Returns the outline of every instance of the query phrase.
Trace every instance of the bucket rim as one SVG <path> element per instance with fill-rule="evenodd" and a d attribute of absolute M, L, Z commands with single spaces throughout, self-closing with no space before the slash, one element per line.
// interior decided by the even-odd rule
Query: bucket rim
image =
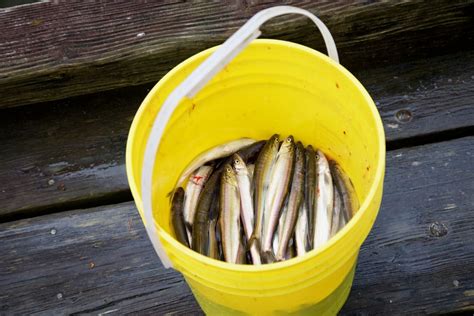
<path fill-rule="evenodd" d="M 353 230 L 362 217 L 366 216 L 369 204 L 375 197 L 379 186 L 383 181 L 385 170 L 385 159 L 386 155 L 385 136 L 382 120 L 374 102 L 365 88 L 354 75 L 343 66 L 322 53 L 306 46 L 288 41 L 271 39 L 256 39 L 250 43 L 246 49 L 257 46 L 280 46 L 305 52 L 310 54 L 334 67 L 351 81 L 362 95 L 370 109 L 371 115 L 374 120 L 378 142 L 378 155 L 377 168 L 369 191 L 353 218 L 334 236 L 325 244 L 319 248 L 308 251 L 305 255 L 273 264 L 251 265 L 233 264 L 213 259 L 198 253 L 177 241 L 174 237 L 163 229 L 155 219 L 154 224 L 160 237 L 186 255 L 208 266 L 235 272 L 257 273 L 285 269 L 291 266 L 300 264 L 327 251 L 347 235 L 348 231 Z M 135 115 L 127 138 L 126 153 L 126 168 L 127 178 L 134 201 L 140 213 L 142 208 L 141 195 L 135 182 L 132 164 L 132 149 L 135 141 L 134 137 L 138 128 L 139 122 L 151 100 L 166 82 L 188 65 L 213 53 L 221 45 L 217 45 L 193 55 L 181 62 L 160 79 L 149 92 L 141 104 Z"/>

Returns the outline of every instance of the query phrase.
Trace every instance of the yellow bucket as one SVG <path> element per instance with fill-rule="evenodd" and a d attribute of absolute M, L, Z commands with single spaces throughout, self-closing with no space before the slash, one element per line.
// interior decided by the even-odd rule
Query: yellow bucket
<path fill-rule="evenodd" d="M 313 315 L 332 315 L 337 313 L 344 303 L 350 291 L 359 249 L 373 225 L 381 203 L 385 165 L 385 138 L 380 116 L 372 100 L 364 88 L 354 76 L 332 59 L 307 47 L 284 41 L 270 40 L 251 40 L 243 50 L 207 83 L 197 88 L 194 96 L 180 99 L 170 117 L 156 146 L 158 150 L 147 148 L 158 112 L 168 98 L 191 73 L 220 47 L 214 47 L 189 58 L 169 72 L 149 93 L 135 116 L 127 142 L 126 164 L 128 178 L 133 196 L 151 239 L 165 266 L 171 266 L 183 274 L 201 307 L 208 314 L 222 315 L 253 314 L 259 315 L 295 313 Z M 170 209 L 168 193 L 173 190 L 181 173 L 197 155 L 214 146 L 243 137 L 267 139 L 274 133 L 288 135 L 320 149 L 337 160 L 352 180 L 361 204 L 360 209 L 344 228 L 325 245 L 302 256 L 283 262 L 259 266 L 231 264 L 214 260 L 192 251 L 175 240 L 170 222 Z M 145 191 L 149 191 L 149 207 L 154 213 L 147 215 Z M 153 185 L 141 192 L 147 176 Z M 155 158 L 144 164 L 147 149 Z M 302 13 L 300 9 L 285 7 L 285 12 Z"/>

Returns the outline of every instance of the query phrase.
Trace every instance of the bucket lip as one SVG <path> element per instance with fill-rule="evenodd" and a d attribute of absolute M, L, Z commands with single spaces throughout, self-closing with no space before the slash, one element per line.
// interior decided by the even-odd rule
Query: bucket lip
<path fill-rule="evenodd" d="M 322 247 L 308 251 L 305 255 L 288 260 L 271 264 L 259 265 L 247 265 L 235 264 L 219 261 L 200 254 L 185 246 L 180 243 L 168 233 L 155 221 L 154 225 L 157 229 L 160 238 L 164 239 L 170 244 L 186 254 L 207 265 L 230 271 L 257 273 L 265 271 L 270 271 L 284 269 L 291 266 L 296 265 L 308 260 L 312 257 L 325 252 L 346 235 L 349 230 L 359 222 L 361 217 L 365 215 L 370 202 L 374 198 L 377 191 L 378 184 L 383 182 L 383 178 L 385 173 L 385 159 L 386 155 L 385 136 L 382 120 L 374 102 L 365 88 L 354 75 L 343 66 L 333 60 L 325 54 L 303 45 L 287 41 L 271 39 L 256 39 L 249 44 L 249 47 L 270 45 L 273 46 L 282 46 L 306 52 L 330 64 L 353 82 L 361 93 L 368 104 L 376 125 L 379 155 L 375 175 L 373 179 L 373 184 L 358 211 L 349 223 L 326 243 Z M 128 135 L 126 149 L 126 167 L 127 177 L 131 191 L 133 197 L 139 211 L 142 205 L 141 195 L 135 182 L 132 164 L 132 149 L 134 141 L 134 136 L 138 127 L 138 123 L 145 111 L 147 105 L 159 89 L 172 77 L 181 70 L 197 60 L 214 52 L 220 45 L 206 49 L 186 59 L 176 66 L 165 75 L 159 81 L 149 92 L 141 104 L 134 118 Z"/>

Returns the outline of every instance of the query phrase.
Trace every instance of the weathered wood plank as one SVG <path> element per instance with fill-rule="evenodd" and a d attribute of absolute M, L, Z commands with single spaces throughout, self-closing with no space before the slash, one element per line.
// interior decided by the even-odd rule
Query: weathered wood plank
<path fill-rule="evenodd" d="M 124 156 L 127 134 L 134 115 L 141 101 L 145 96 L 150 86 L 140 86 L 110 92 L 52 102 L 46 105 L 2 110 L 0 117 L 0 211 L 0 221 L 13 216 L 39 214 L 44 211 L 61 208 L 71 209 L 106 201 L 120 202 L 131 199 L 125 174 Z M 377 101 L 385 125 L 387 140 L 392 144 L 398 140 L 472 126 L 474 122 L 474 51 L 355 73 Z M 408 122 L 399 122 L 394 118 L 399 110 L 410 110 L 413 118 Z"/>
<path fill-rule="evenodd" d="M 184 59 L 204 49 L 221 43 L 250 17 L 261 9 L 277 4 L 264 1 L 207 2 L 167 2 L 149 1 L 139 4 L 132 2 L 102 1 L 95 5 L 79 2 L 58 2 L 54 1 L 13 8 L 0 9 L 0 72 L 0 107 L 9 107 L 24 104 L 29 104 L 122 87 L 156 81 L 171 68 Z M 322 19 L 333 33 L 340 52 L 342 64 L 351 69 L 371 67 L 377 64 L 391 64 L 417 57 L 456 51 L 473 46 L 472 31 L 474 1 L 435 1 L 342 1 L 336 2 L 316 1 L 287 1 L 287 3 L 312 11 Z M 270 23 L 264 27 L 264 35 L 298 42 L 324 51 L 321 37 L 307 19 L 292 15 Z"/>
<path fill-rule="evenodd" d="M 474 51 L 409 62 L 382 68 L 360 71 L 355 74 L 360 80 L 371 95 L 379 109 L 384 125 L 387 141 L 397 141 L 413 137 L 425 136 L 442 131 L 458 129 L 473 126 L 474 120 Z"/>
<path fill-rule="evenodd" d="M 197 310 L 198 306 L 192 299 L 192 295 L 179 274 L 170 270 L 164 270 L 158 263 L 133 203 L 129 202 L 123 204 L 87 210 L 68 212 L 60 215 L 46 216 L 11 223 L 0 228 L 0 237 L 2 244 L 0 271 L 0 314 L 29 314 L 33 313 L 46 314 L 95 314 L 116 311 L 122 314 L 128 312 L 154 310 L 162 314 L 178 309 L 182 312 Z M 24 285 L 33 281 L 32 287 L 28 291 Z"/>
<path fill-rule="evenodd" d="M 371 315 L 376 314 L 385 315 L 444 314 L 457 311 L 474 311 L 474 231 L 471 224 L 474 218 L 474 136 L 456 140 L 389 152 L 387 158 L 386 177 L 382 207 L 373 229 L 361 250 L 355 279 L 350 298 L 344 308 L 342 314 Z"/>
<path fill-rule="evenodd" d="M 69 208 L 80 207 L 84 201 L 97 200 L 104 204 L 107 200 L 122 201 L 131 200 L 124 167 L 126 139 L 134 114 L 149 89 L 146 85 L 136 88 L 128 88 L 112 93 L 97 94 L 92 97 L 78 97 L 71 100 L 63 100 L 47 106 L 3 110 L 0 119 L 0 177 L 4 182 L 0 182 L 0 215 L 34 213 L 60 206 Z"/>
<path fill-rule="evenodd" d="M 472 223 L 474 219 L 474 136 L 455 140 L 389 152 L 383 202 L 378 218 L 370 235 L 362 248 L 353 289 L 348 301 L 342 312 L 343 315 L 415 315 L 429 313 L 442 313 L 474 310 L 474 251 Z M 133 312 L 148 314 L 163 314 L 168 313 L 185 314 L 200 311 L 180 274 L 161 268 L 132 202 L 92 209 L 72 211 L 7 223 L 0 225 L 0 311 L 6 314 L 71 314 L 116 312 L 122 314 Z"/>

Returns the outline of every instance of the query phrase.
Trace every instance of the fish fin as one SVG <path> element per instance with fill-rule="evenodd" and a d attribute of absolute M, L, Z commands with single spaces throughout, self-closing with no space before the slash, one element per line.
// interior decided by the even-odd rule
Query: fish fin
<path fill-rule="evenodd" d="M 191 224 L 185 221 L 184 222 L 186 227 L 191 235 L 192 235 L 192 230 L 193 228 Z"/>
<path fill-rule="evenodd" d="M 177 189 L 174 189 L 170 191 L 166 196 L 169 200 L 170 206 L 172 203 L 172 201 L 174 194 L 176 190 Z"/>
<path fill-rule="evenodd" d="M 274 256 L 276 262 L 281 262 L 286 260 L 286 256 L 282 257 L 281 257 L 277 254 L 278 255 Z"/>
<path fill-rule="evenodd" d="M 248 252 L 250 252 L 250 249 L 255 245 L 257 252 L 261 253 L 260 246 L 260 242 L 257 241 L 260 239 L 252 234 L 250 238 L 246 243 L 245 245 L 247 253 Z"/>

